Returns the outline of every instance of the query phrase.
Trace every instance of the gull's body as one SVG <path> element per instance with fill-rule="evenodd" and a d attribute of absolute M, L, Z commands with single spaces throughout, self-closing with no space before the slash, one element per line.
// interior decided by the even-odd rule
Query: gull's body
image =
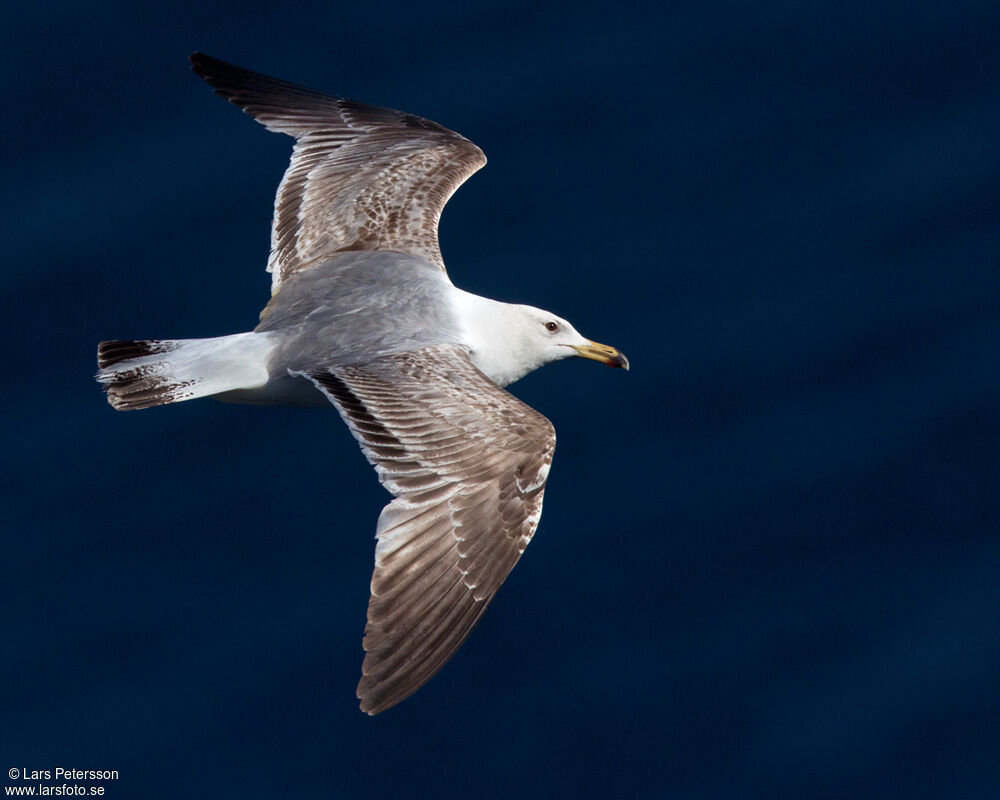
<path fill-rule="evenodd" d="M 576 354 L 626 368 L 628 362 L 615 349 L 586 340 L 566 321 L 540 309 L 497 302 L 457 289 L 446 274 L 437 241 L 437 222 L 447 198 L 486 160 L 477 147 L 458 135 L 419 117 L 320 94 L 197 54 L 191 59 L 196 71 L 226 97 L 270 128 L 296 137 L 292 160 L 276 197 L 271 252 L 272 296 L 255 331 L 210 339 L 101 342 L 98 375 L 116 409 L 141 408 L 205 396 L 246 403 L 333 403 L 395 499 L 381 512 L 377 527 L 376 562 L 364 641 L 366 656 L 358 691 L 362 709 L 374 714 L 399 702 L 425 683 L 458 649 L 527 545 L 537 525 L 555 438 L 550 422 L 501 388 L 548 362 Z"/>

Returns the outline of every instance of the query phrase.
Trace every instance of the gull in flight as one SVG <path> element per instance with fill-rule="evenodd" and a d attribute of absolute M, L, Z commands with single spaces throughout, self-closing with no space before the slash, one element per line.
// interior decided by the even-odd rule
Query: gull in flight
<path fill-rule="evenodd" d="M 295 138 L 291 160 L 276 194 L 268 270 L 272 275 L 272 294 L 254 331 L 206 339 L 113 340 L 98 344 L 98 376 L 114 409 L 139 409 L 207 396 L 233 402 L 265 404 L 318 402 L 335 406 L 393 499 L 381 512 L 376 527 L 375 563 L 363 642 L 365 654 L 357 692 L 362 710 L 373 715 L 407 698 L 436 674 L 461 646 L 530 541 L 538 523 L 556 436 L 551 422 L 502 388 L 544 364 L 575 355 L 627 370 L 629 361 L 617 349 L 588 340 L 563 318 L 538 308 L 495 301 L 457 289 L 448 277 L 438 243 L 438 222 L 445 203 L 461 184 L 487 162 L 481 150 L 465 138 L 425 118 L 323 94 L 197 53 L 189 57 L 194 69 L 215 91 L 269 129 Z"/>

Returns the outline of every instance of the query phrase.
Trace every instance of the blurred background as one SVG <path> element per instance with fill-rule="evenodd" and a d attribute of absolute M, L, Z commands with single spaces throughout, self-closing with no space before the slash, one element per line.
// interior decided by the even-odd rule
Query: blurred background
<path fill-rule="evenodd" d="M 61 2 L 6 5 L 0 26 L 4 336 L 0 767 L 118 769 L 107 797 L 606 797 L 653 798 L 996 797 L 1000 787 L 1000 357 L 1000 6 L 993 2 L 377 3 Z M 266 299 L 271 202 L 292 142 L 251 122 L 190 73 L 185 57 L 196 49 L 300 84 L 429 117 L 480 144 L 491 162 L 453 197 L 441 224 L 442 247 L 453 281 L 472 292 L 549 308 L 630 356 L 629 375 L 575 359 L 532 374 L 512 390 L 551 419 L 560 434 L 541 526 L 529 550 L 460 654 L 414 698 L 374 719 L 359 713 L 355 698 L 376 518 L 387 497 L 334 410 L 235 407 L 208 401 L 116 414 L 92 379 L 98 339 L 214 336 L 252 328 Z"/>

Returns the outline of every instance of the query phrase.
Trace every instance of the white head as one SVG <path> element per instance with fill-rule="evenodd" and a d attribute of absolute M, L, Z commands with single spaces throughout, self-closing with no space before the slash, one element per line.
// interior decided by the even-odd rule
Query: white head
<path fill-rule="evenodd" d="M 504 386 L 517 380 L 540 366 L 571 356 L 578 356 L 599 361 L 608 365 L 628 369 L 628 361 L 617 349 L 586 339 L 565 319 L 544 310 L 524 305 L 514 305 L 489 301 L 489 305 L 476 308 L 477 313 L 465 319 L 472 359 L 478 368 L 499 385 Z"/>

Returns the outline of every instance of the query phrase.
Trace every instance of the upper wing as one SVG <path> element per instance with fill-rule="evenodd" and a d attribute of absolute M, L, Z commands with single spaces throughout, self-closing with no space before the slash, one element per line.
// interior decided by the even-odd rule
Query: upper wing
<path fill-rule="evenodd" d="M 423 257 L 445 270 L 438 242 L 438 224 L 444 204 L 464 181 L 487 162 L 480 149 L 460 135 L 421 117 L 326 95 L 197 53 L 189 57 L 194 70 L 220 94 L 270 129 L 296 138 L 291 160 L 276 194 L 268 272 L 272 272 L 272 295 L 288 276 L 344 250 L 391 250 Z"/>
<path fill-rule="evenodd" d="M 555 444 L 554 428 L 546 418 L 488 380 L 471 362 L 465 349 L 452 345 L 441 345 L 382 358 L 365 366 L 303 373 L 335 404 L 385 486 L 397 498 L 383 509 L 377 525 L 376 560 L 363 645 L 366 652 L 358 692 L 362 709 L 372 715 L 402 701 L 430 679 L 460 647 L 532 537 L 541 513 L 543 492 Z"/>

